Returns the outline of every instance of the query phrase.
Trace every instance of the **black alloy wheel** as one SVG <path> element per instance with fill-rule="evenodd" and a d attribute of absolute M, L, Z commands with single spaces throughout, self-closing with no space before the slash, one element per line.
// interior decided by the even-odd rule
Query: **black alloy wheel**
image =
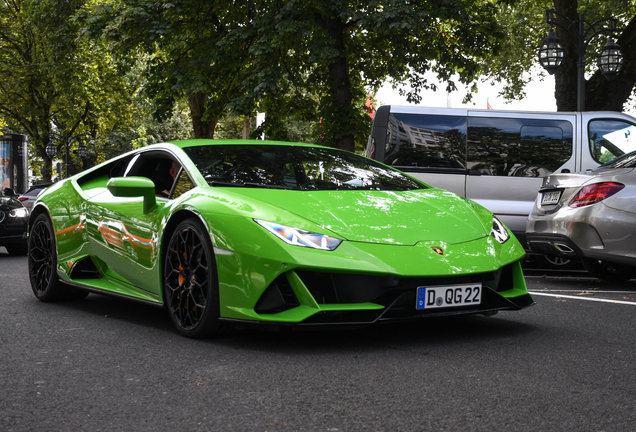
<path fill-rule="evenodd" d="M 219 298 L 216 265 L 212 246 L 207 231 L 196 218 L 189 218 L 178 225 L 171 237 L 165 254 L 163 267 L 164 297 L 171 318 L 178 331 L 185 336 L 193 338 L 202 338 L 214 336 L 220 333 L 225 329 L 225 325 L 219 322 Z"/>
<path fill-rule="evenodd" d="M 29 276 L 33 292 L 38 299 L 45 302 L 60 300 L 64 298 L 69 291 L 68 287 L 61 282 L 56 272 L 57 258 L 54 234 L 53 228 L 51 222 L 46 214 L 40 214 L 35 220 L 31 229 L 29 237 L 28 266 Z"/>

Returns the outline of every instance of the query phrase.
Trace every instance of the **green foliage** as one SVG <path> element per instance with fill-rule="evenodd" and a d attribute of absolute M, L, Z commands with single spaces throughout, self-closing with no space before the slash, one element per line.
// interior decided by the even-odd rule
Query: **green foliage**
<path fill-rule="evenodd" d="M 501 43 L 501 50 L 489 56 L 481 66 L 479 73 L 483 75 L 484 80 L 505 83 L 501 96 L 509 100 L 522 100 L 525 96 L 525 86 L 532 80 L 544 78 L 547 74 L 538 64 L 538 50 L 549 29 L 545 16 L 545 11 L 551 8 L 566 14 L 562 8 L 570 7 L 574 12 L 569 19 L 578 20 L 578 13 L 583 12 L 587 27 L 597 20 L 613 16 L 618 19 L 618 29 L 627 29 L 636 16 L 636 3 L 630 0 L 610 0 L 601 2 L 585 0 L 567 0 L 563 1 L 541 0 L 500 1 L 497 15 L 497 19 L 507 36 Z M 563 66 L 557 74 L 557 105 L 561 106 L 566 105 L 563 99 L 567 97 L 574 101 L 576 96 L 576 51 L 572 48 L 569 60 L 573 66 L 567 71 Z M 597 58 L 607 40 L 607 33 L 592 38 L 585 53 L 586 75 L 588 82 L 598 69 L 596 63 Z M 623 94 L 612 90 L 602 77 L 594 76 L 604 87 L 605 91 L 596 90 L 594 85 L 586 85 L 587 108 L 592 110 L 596 98 L 606 99 L 609 93 L 614 98 L 622 98 L 621 104 L 625 103 L 630 92 Z M 632 72 L 617 76 L 611 86 L 634 88 L 634 77 Z M 627 45 L 622 48 L 628 55 L 633 49 L 632 45 Z M 571 38 L 566 34 L 562 43 L 571 43 Z M 626 39 L 632 44 L 635 35 L 626 35 Z M 574 75 L 568 78 L 564 76 L 566 73 Z M 587 32 L 587 38 L 591 36 L 593 32 Z M 619 30 L 617 37 L 622 34 Z M 575 33 L 579 30 L 574 28 Z"/>
<path fill-rule="evenodd" d="M 407 95 L 411 101 L 419 101 L 421 91 L 430 87 L 424 76 L 429 70 L 434 71 L 454 89 L 452 77 L 456 75 L 461 82 L 473 82 L 479 69 L 478 59 L 498 49 L 498 41 L 503 36 L 494 22 L 495 6 L 488 2 L 460 0 L 426 2 L 349 0 L 264 1 L 258 5 L 264 10 L 255 19 L 260 38 L 252 48 L 257 76 L 249 76 L 245 88 L 252 89 L 252 99 L 261 100 L 268 114 L 270 135 L 286 136 L 279 131 L 288 101 L 313 95 L 316 101 L 311 116 L 321 119 L 315 130 L 319 142 L 352 150 L 365 145 L 369 124 L 364 105 L 367 91 L 377 89 L 389 76 L 397 81 L 408 81 L 414 90 Z M 301 115 L 307 117 L 311 110 L 301 111 Z M 273 107 L 280 111 L 271 117 Z"/>
<path fill-rule="evenodd" d="M 130 111 L 132 93 L 121 64 L 117 63 L 100 41 L 82 38 L 79 33 L 80 27 L 73 17 L 84 7 L 84 0 L 17 0 L 0 3 L 0 115 L 10 123 L 15 131 L 27 134 L 33 147 L 33 167 L 47 181 L 51 174 L 51 160 L 44 151 L 47 144 L 57 136 L 78 136 L 90 132 L 94 138 L 104 133 L 115 125 L 129 123 L 133 115 Z M 71 150 L 70 173 L 76 172 L 82 164 Z M 64 140 L 55 140 L 59 156 L 65 153 L 66 148 Z M 88 165 L 98 160 L 97 153 L 89 148 Z"/>
<path fill-rule="evenodd" d="M 257 133 L 263 131 L 271 138 L 286 139 L 296 136 L 308 138 L 305 127 L 294 130 L 293 124 L 313 124 L 314 140 L 352 150 L 365 144 L 369 123 L 364 104 L 368 90 L 377 89 L 388 76 L 400 81 L 409 80 L 413 90 L 408 97 L 417 102 L 421 90 L 430 87 L 423 76 L 432 69 L 454 89 L 453 77 L 457 76 L 462 83 L 475 80 L 479 59 L 486 54 L 497 50 L 502 35 L 494 21 L 495 9 L 493 3 L 474 0 L 454 0 L 419 2 L 404 0 L 377 1 L 373 0 L 259 0 L 251 2 L 183 0 L 170 1 L 131 0 L 127 1 L 96 1 L 81 16 L 84 34 L 107 39 L 117 55 L 132 57 L 141 52 L 149 57 L 148 81 L 144 89 L 156 105 L 170 108 L 175 99 L 189 97 L 196 136 L 209 132 L 198 126 L 207 121 L 213 126 L 228 112 L 254 117 L 257 110 L 267 111 L 267 120 Z M 157 110 L 159 117 L 169 110 Z"/>
<path fill-rule="evenodd" d="M 132 0 L 95 2 L 81 17 L 85 24 L 84 33 L 92 35 L 94 40 L 105 38 L 111 43 L 111 49 L 121 56 L 133 57 L 141 53 L 148 56 L 147 83 L 143 90 L 161 108 L 155 112 L 157 118 L 162 119 L 169 114 L 174 100 L 197 94 L 206 94 L 201 120 L 210 121 L 223 115 L 229 102 L 243 94 L 238 83 L 247 66 L 248 49 L 254 38 L 256 29 L 247 25 L 255 13 L 252 3 L 227 1 L 202 2 L 197 0 L 177 1 Z M 253 106 L 233 106 L 234 110 L 240 114 L 251 114 Z"/>

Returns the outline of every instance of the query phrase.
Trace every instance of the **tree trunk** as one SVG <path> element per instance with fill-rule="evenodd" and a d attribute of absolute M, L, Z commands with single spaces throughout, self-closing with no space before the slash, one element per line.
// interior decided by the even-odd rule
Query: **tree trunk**
<path fill-rule="evenodd" d="M 192 120 L 195 138 L 207 138 L 211 139 L 214 138 L 214 131 L 219 119 L 217 115 L 211 120 L 203 120 L 206 108 L 205 103 L 208 96 L 204 93 L 196 93 L 192 95 L 188 95 L 188 101 L 191 113 Z"/>
<path fill-rule="evenodd" d="M 42 157 L 43 163 L 42 171 L 41 173 L 43 182 L 47 183 L 51 181 L 52 175 L 52 160 L 44 153 Z M 42 153 L 44 152 L 39 152 Z"/>
<path fill-rule="evenodd" d="M 564 49 L 564 61 L 555 74 L 555 95 L 557 107 L 557 111 L 576 111 L 577 107 L 577 71 L 578 53 L 576 45 L 573 39 L 568 32 L 560 27 L 555 26 L 555 32 L 561 43 Z M 554 0 L 554 9 L 574 21 L 578 20 L 577 5 L 577 0 Z M 567 27 L 568 23 L 557 16 L 558 23 Z M 573 30 L 576 34 L 577 27 Z"/>
<path fill-rule="evenodd" d="M 43 139 L 34 141 L 34 147 L 38 156 L 42 159 L 43 163 L 41 170 L 41 175 L 43 182 L 50 182 L 53 176 L 53 168 L 52 159 L 46 153 L 46 147 L 50 140 L 48 132 L 47 132 Z"/>
<path fill-rule="evenodd" d="M 249 139 L 249 136 L 251 132 L 251 117 L 249 116 L 244 116 L 243 128 L 243 132 L 242 137 L 245 140 Z"/>
<path fill-rule="evenodd" d="M 331 111 L 328 116 L 325 116 L 325 123 L 329 122 L 326 126 L 328 130 L 328 135 L 332 136 L 336 147 L 353 152 L 355 151 L 355 146 L 354 135 L 350 127 L 346 128 L 339 125 L 351 125 L 355 124 L 355 117 L 352 105 L 351 83 L 349 75 L 349 71 L 345 47 L 344 37 L 346 30 L 345 25 L 339 17 L 328 17 L 323 20 L 324 28 L 328 31 L 330 38 L 333 42 L 333 47 L 337 50 L 338 54 L 334 61 L 328 65 L 328 83 L 333 100 L 331 106 Z"/>

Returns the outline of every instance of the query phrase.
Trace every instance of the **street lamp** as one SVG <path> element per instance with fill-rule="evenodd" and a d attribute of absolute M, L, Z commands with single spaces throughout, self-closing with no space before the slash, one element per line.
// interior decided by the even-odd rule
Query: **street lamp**
<path fill-rule="evenodd" d="M 577 111 L 585 111 L 585 81 L 584 74 L 586 65 L 584 55 L 589 44 L 596 35 L 609 32 L 611 37 L 616 30 L 617 19 L 613 18 L 606 18 L 600 19 L 590 24 L 584 20 L 584 14 L 580 13 L 580 20 L 572 21 L 564 15 L 552 9 L 546 11 L 546 21 L 551 27 L 547 37 L 545 38 L 539 51 L 539 61 L 549 74 L 553 75 L 564 60 L 564 50 L 560 43 L 559 38 L 554 35 L 553 29 L 555 25 L 565 30 L 573 39 L 578 51 L 577 74 Z M 618 46 L 610 36 L 598 59 L 598 65 L 603 75 L 609 80 L 613 79 L 623 66 L 623 56 Z M 567 27 L 559 23 L 556 19 L 557 15 L 568 24 Z M 608 23 L 607 27 L 599 25 Z"/>
<path fill-rule="evenodd" d="M 65 134 L 63 135 L 53 132 L 49 134 L 51 138 L 45 150 L 46 154 L 52 159 L 57 153 L 57 149 L 54 143 L 53 139 L 60 141 L 65 145 L 65 178 L 68 178 L 69 157 L 70 145 L 74 142 L 79 142 L 77 153 L 81 159 L 85 158 L 87 155 L 87 149 L 84 142 L 87 139 L 86 134 L 74 135 Z"/>

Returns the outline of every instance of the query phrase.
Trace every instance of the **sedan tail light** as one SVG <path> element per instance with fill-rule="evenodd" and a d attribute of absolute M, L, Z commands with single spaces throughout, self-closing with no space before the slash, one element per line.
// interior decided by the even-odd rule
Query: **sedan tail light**
<path fill-rule="evenodd" d="M 615 194 L 624 188 L 624 184 L 612 182 L 602 182 L 604 183 L 599 183 L 588 185 L 582 188 L 576 196 L 570 201 L 569 206 L 572 207 L 581 207 L 593 204 L 601 201 Z"/>
<path fill-rule="evenodd" d="M 22 202 L 23 201 L 27 200 L 29 198 L 25 197 L 18 197 L 17 199 Z"/>

